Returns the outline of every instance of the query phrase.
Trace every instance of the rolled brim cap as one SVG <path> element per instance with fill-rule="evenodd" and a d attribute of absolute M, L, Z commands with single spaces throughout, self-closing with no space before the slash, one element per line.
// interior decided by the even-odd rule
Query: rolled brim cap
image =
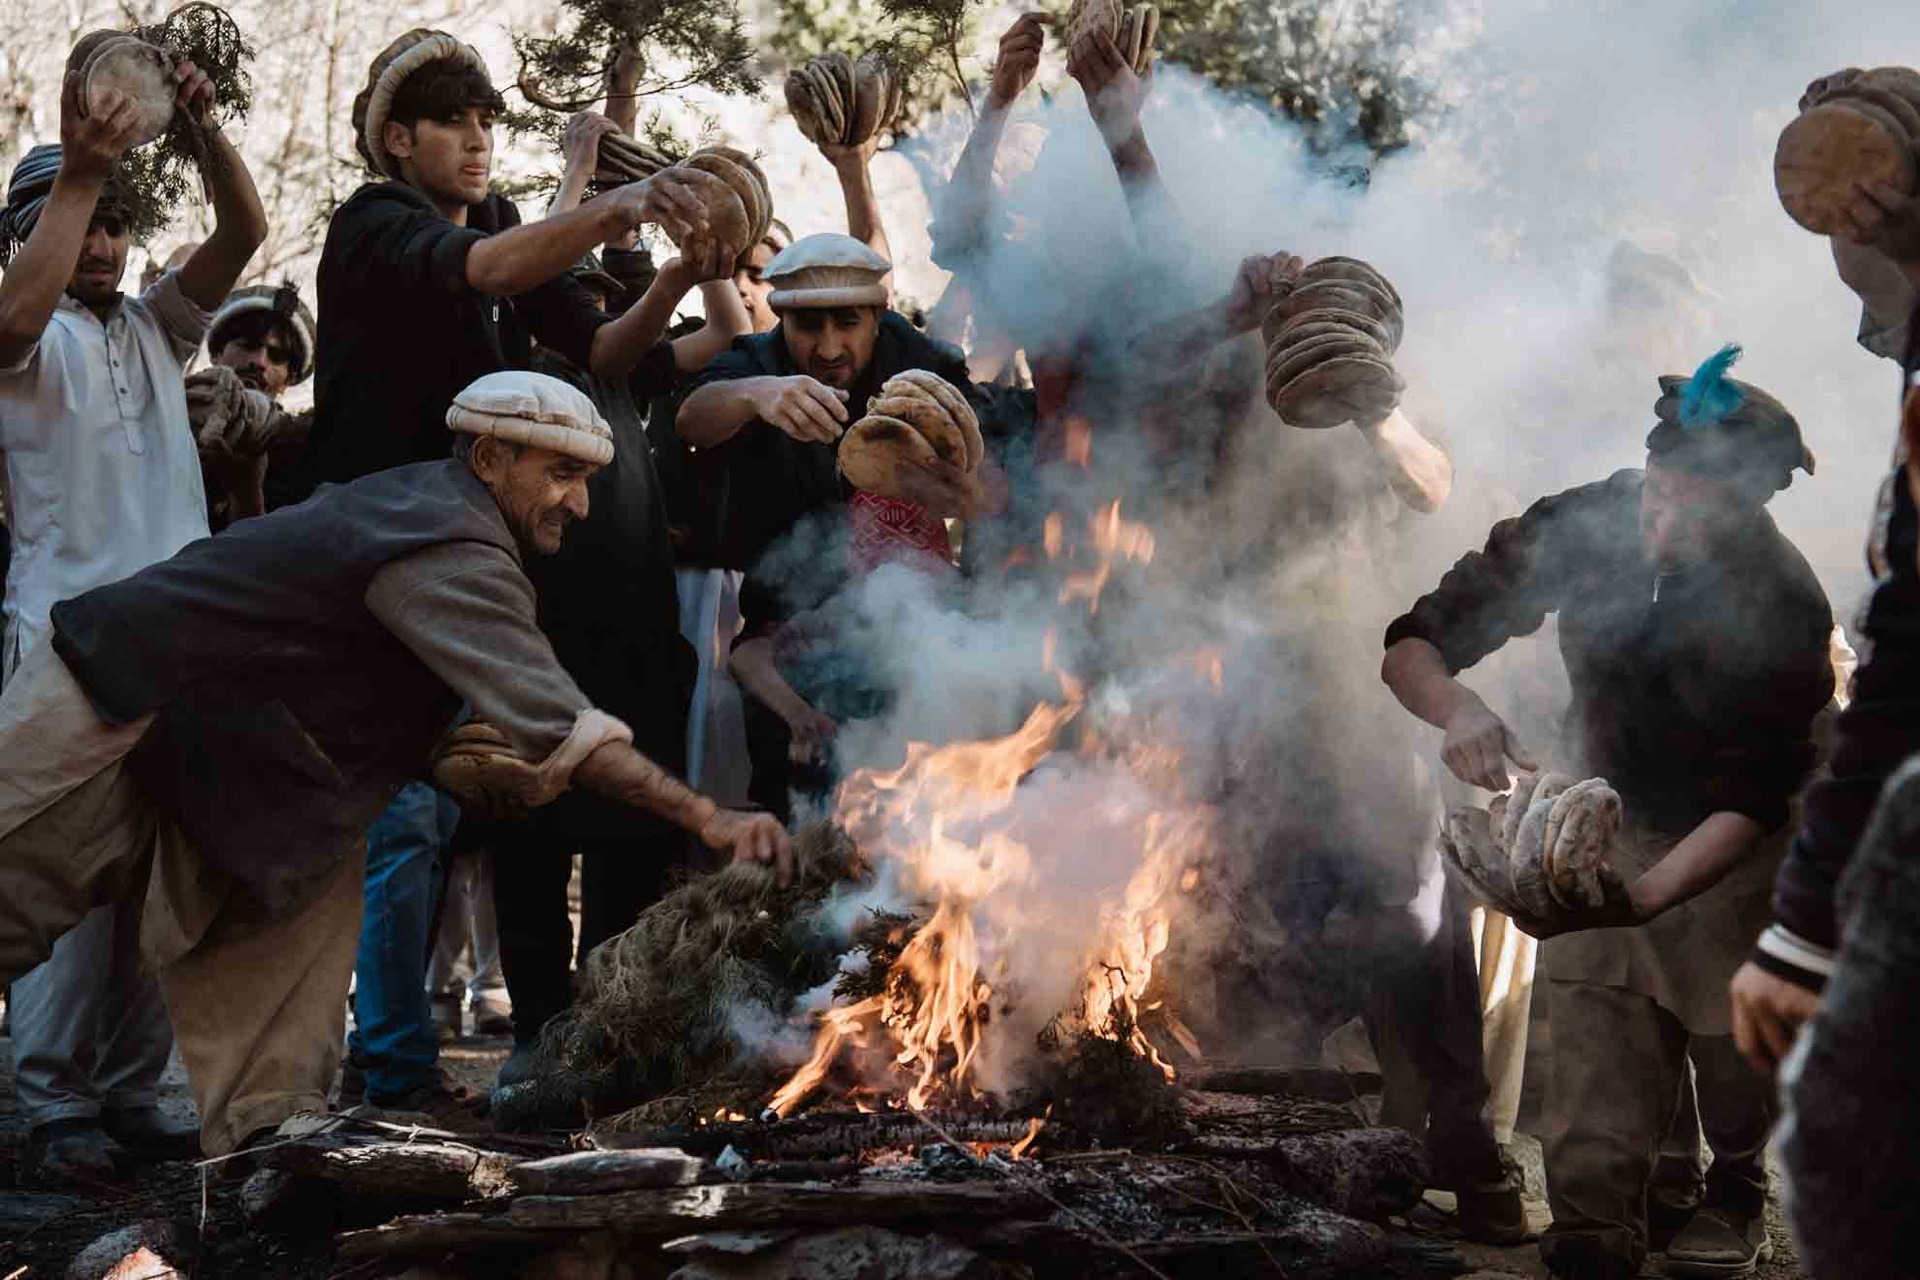
<path fill-rule="evenodd" d="M 383 146 L 384 127 L 399 89 L 408 77 L 429 64 L 445 60 L 458 62 L 472 67 L 490 79 L 490 73 L 481 55 L 471 46 L 444 32 L 417 30 L 398 39 L 374 61 L 377 71 L 368 94 L 361 140 L 365 154 L 375 171 L 389 178 L 400 177 L 400 164 Z"/>
<path fill-rule="evenodd" d="M 612 460 L 615 450 L 612 429 L 586 394 L 559 379 L 521 369 L 485 374 L 455 396 L 446 418 L 449 429 L 460 434 L 487 436 L 550 451 L 601 466 Z"/>
<path fill-rule="evenodd" d="M 767 264 L 762 277 L 774 286 L 768 302 L 775 310 L 808 309 L 888 305 L 889 293 L 883 281 L 892 268 L 887 259 L 853 237 L 835 233 L 821 233 L 801 239 L 780 252 Z"/>

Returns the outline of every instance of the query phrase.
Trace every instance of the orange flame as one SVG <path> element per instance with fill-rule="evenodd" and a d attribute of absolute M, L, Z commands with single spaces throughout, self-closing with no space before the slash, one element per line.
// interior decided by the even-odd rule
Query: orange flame
<path fill-rule="evenodd" d="M 1089 548 L 1093 562 L 1091 567 L 1068 572 L 1063 579 L 1058 599 L 1063 606 L 1084 600 L 1090 614 L 1097 614 L 1103 592 L 1117 564 L 1122 561 L 1146 563 L 1152 560 L 1155 548 L 1154 535 L 1146 525 L 1122 520 L 1119 501 L 1115 500 L 1104 507 L 1088 521 Z M 1064 545 L 1064 520 L 1057 513 L 1049 516 L 1046 531 L 1049 557 L 1055 559 L 1062 558 L 1056 547 Z M 1078 559 L 1076 546 L 1068 555 L 1068 559 Z"/>
<path fill-rule="evenodd" d="M 1025 1136 L 1016 1142 L 1011 1149 L 1011 1155 L 1016 1160 L 1021 1159 L 1037 1139 L 1046 1125 L 1046 1121 L 1044 1117 L 1030 1119 L 1028 1131 Z"/>

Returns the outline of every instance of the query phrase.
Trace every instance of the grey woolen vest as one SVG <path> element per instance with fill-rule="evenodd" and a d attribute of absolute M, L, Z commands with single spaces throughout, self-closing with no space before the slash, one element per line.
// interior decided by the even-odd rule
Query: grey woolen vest
<path fill-rule="evenodd" d="M 352 845 L 404 781 L 425 775 L 428 753 L 463 701 L 372 615 L 363 602 L 370 580 L 386 563 L 437 544 L 473 540 L 519 555 L 496 503 L 463 462 L 450 459 L 395 468 L 340 486 L 325 486 L 301 504 L 242 522 L 120 582 L 55 605 L 52 643 L 106 720 L 123 723 L 154 713 L 158 718 L 133 759 L 137 775 L 208 862 L 232 873 L 270 910 L 289 906 Z"/>

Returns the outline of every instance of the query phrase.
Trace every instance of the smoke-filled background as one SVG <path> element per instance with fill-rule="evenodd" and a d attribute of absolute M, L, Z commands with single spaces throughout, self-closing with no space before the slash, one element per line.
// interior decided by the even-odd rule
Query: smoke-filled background
<path fill-rule="evenodd" d="M 1368 957 L 1431 924 L 1430 900 L 1409 915 L 1441 792 L 1434 734 L 1397 709 L 1377 678 L 1383 628 L 1499 519 L 1539 497 L 1641 463 L 1660 373 L 1685 373 L 1728 340 L 1747 349 L 1738 374 L 1776 394 L 1797 414 L 1820 468 L 1774 500 L 1773 514 L 1817 569 L 1844 621 L 1865 583 L 1859 557 L 1872 497 L 1892 445 L 1896 373 L 1854 344 L 1858 306 L 1834 275 L 1825 243 L 1790 222 L 1772 191 L 1771 150 L 1806 81 L 1841 66 L 1910 61 L 1893 5 L 1862 6 L 1839 21 L 1795 6 L 1487 3 L 1402 12 L 1422 33 L 1418 68 L 1443 98 L 1403 148 L 1376 158 L 1165 64 L 1143 119 L 1175 207 L 1171 220 L 1134 221 L 1075 85 L 1021 105 L 998 176 L 997 247 L 969 273 L 982 323 L 1041 351 L 1070 335 L 1128 389 L 1096 413 L 1092 470 L 1045 492 L 1077 522 L 1098 496 L 1116 496 L 1158 535 L 1154 564 L 1122 570 L 1102 619 L 987 574 L 960 604 L 889 574 L 844 596 L 842 617 L 900 697 L 894 715 L 854 728 L 842 743 L 848 763 L 896 764 L 906 743 L 1008 732 L 1036 694 L 1037 636 L 1060 627 L 1067 664 L 1099 682 L 1094 711 L 1186 753 L 1182 795 L 1214 808 L 1213 868 L 1179 926 L 1172 964 L 1197 1026 L 1234 1039 L 1219 1051 L 1301 1050 L 1353 1008 Z M 1280 250 L 1368 258 L 1406 299 L 1406 412 L 1452 453 L 1457 482 L 1443 511 L 1421 516 L 1399 505 L 1358 432 L 1285 429 L 1259 401 L 1259 353 L 1224 351 L 1188 372 L 1192 395 L 1151 395 L 1127 379 L 1155 382 L 1184 310 L 1223 295 L 1241 256 Z M 1098 942 L 1095 921 L 1072 906 L 1121 893 L 1135 864 L 1096 824 L 1055 823 L 1043 833 L 1019 909 Z M 1562 686 L 1548 630 L 1467 677 L 1540 753 L 1550 754 Z M 956 114 L 916 141 L 922 169 L 945 172 L 968 123 Z M 1178 676 L 1197 652 L 1223 657 L 1217 694 Z"/>

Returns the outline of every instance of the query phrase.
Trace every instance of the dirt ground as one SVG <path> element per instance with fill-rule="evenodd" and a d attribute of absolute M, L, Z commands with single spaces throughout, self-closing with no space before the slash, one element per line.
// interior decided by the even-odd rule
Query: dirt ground
<path fill-rule="evenodd" d="M 249 1232 L 240 1213 L 237 1187 L 186 1163 L 156 1166 L 137 1188 L 118 1193 L 88 1196 L 45 1192 L 21 1187 L 17 1161 L 24 1132 L 13 1104 L 11 1043 L 0 1038 L 0 1280 L 58 1280 L 77 1252 L 105 1233 L 146 1220 L 169 1220 L 177 1247 L 170 1257 L 198 1280 L 245 1277 L 250 1280 L 336 1280 L 372 1274 L 335 1258 L 323 1228 L 303 1240 Z M 1475 1268 L 1469 1280 L 1506 1280 L 1546 1276 L 1533 1245 L 1502 1249 L 1462 1243 L 1460 1247 Z M 506 1041 L 470 1038 L 443 1047 L 443 1065 L 458 1082 L 484 1088 L 507 1051 Z M 1802 1280 L 1797 1260 L 1780 1220 L 1777 1200 L 1770 1207 L 1770 1228 L 1775 1244 L 1775 1260 L 1758 1273 L 1762 1280 Z M 1515 1151 L 1528 1171 L 1530 1212 L 1537 1227 L 1548 1221 L 1537 1144 L 1523 1137 Z M 1413 1217 L 1417 1227 L 1444 1233 L 1451 1198 L 1437 1192 Z M 182 1116 L 191 1114 L 184 1076 L 175 1064 L 164 1082 L 164 1105 Z M 1657 1260 L 1642 1275 L 1661 1276 Z"/>

